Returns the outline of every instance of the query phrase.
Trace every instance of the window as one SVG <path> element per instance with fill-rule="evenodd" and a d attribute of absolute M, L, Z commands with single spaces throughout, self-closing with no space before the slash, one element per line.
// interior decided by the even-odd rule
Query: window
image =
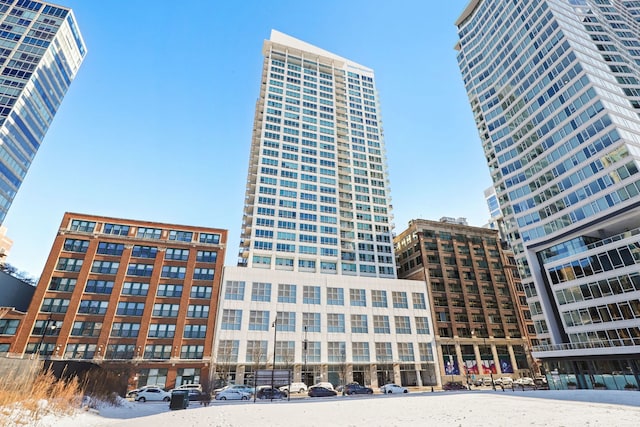
<path fill-rule="evenodd" d="M 180 359 L 202 359 L 204 350 L 204 345 L 183 345 L 181 348 Z"/>
<path fill-rule="evenodd" d="M 295 350 L 295 341 L 276 341 L 276 356 L 275 361 L 282 363 L 292 364 L 294 360 Z"/>
<path fill-rule="evenodd" d="M 295 312 L 277 312 L 276 317 L 276 326 L 278 331 L 293 332 L 295 331 Z"/>
<path fill-rule="evenodd" d="M 140 328 L 140 323 L 113 323 L 111 332 L 111 336 L 118 337 L 138 337 L 139 332 Z"/>
<path fill-rule="evenodd" d="M 184 279 L 186 274 L 186 267 L 170 266 L 163 266 L 162 268 L 161 277 L 166 278 L 173 278 Z"/>
<path fill-rule="evenodd" d="M 212 292 L 212 287 L 210 286 L 192 286 L 190 293 L 190 297 L 192 298 L 196 298 L 207 299 L 211 298 Z"/>
<path fill-rule="evenodd" d="M 183 335 L 184 338 L 205 338 L 206 335 L 207 325 L 198 325 L 186 324 L 184 328 Z"/>
<path fill-rule="evenodd" d="M 113 243 L 107 242 L 98 242 L 97 254 L 120 256 L 124 252 L 124 244 Z"/>
<path fill-rule="evenodd" d="M 179 309 L 179 304 L 167 304 L 157 303 L 159 304 L 154 304 L 153 309 L 152 315 L 160 317 L 177 317 Z"/>
<path fill-rule="evenodd" d="M 153 338 L 173 338 L 175 335 L 175 331 L 176 327 L 175 324 L 160 324 L 152 323 L 149 328 L 148 337 Z"/>
<path fill-rule="evenodd" d="M 34 335 L 42 336 L 43 334 L 47 336 L 58 336 L 63 325 L 63 321 L 56 321 L 47 319 L 49 320 L 37 320 L 35 323 L 31 334 Z"/>
<path fill-rule="evenodd" d="M 352 342 L 352 360 L 355 362 L 368 362 L 370 359 L 369 346 L 369 342 Z"/>
<path fill-rule="evenodd" d="M 418 342 L 418 347 L 420 354 L 420 361 L 433 362 L 434 360 L 433 351 L 431 345 L 428 343 L 420 342 L 419 344 Z"/>
<path fill-rule="evenodd" d="M 94 261 L 92 265 L 91 272 L 101 274 L 110 274 L 115 275 L 119 267 L 119 262 L 103 261 Z"/>
<path fill-rule="evenodd" d="M 193 240 L 193 233 L 191 232 L 174 230 L 170 230 L 169 235 L 169 240 L 175 241 L 190 242 Z"/>
<path fill-rule="evenodd" d="M 396 334 L 411 334 L 411 331 L 410 320 L 409 316 L 395 316 L 395 330 Z"/>
<path fill-rule="evenodd" d="M 157 291 L 157 296 L 162 297 L 181 297 L 183 290 L 183 285 L 173 284 L 159 284 Z"/>
<path fill-rule="evenodd" d="M 108 306 L 108 302 L 106 301 L 82 300 L 78 308 L 78 313 L 85 314 L 105 314 Z"/>
<path fill-rule="evenodd" d="M 65 349 L 64 358 L 69 359 L 93 359 L 96 349 L 96 344 L 68 344 Z"/>
<path fill-rule="evenodd" d="M 160 239 L 162 234 L 162 230 L 153 228 L 139 227 L 137 231 L 136 237 L 138 238 L 151 239 Z"/>
<path fill-rule="evenodd" d="M 99 337 L 102 326 L 102 322 L 87 322 L 77 321 L 73 323 L 73 324 L 70 336 Z"/>
<path fill-rule="evenodd" d="M 108 344 L 106 351 L 105 358 L 110 359 L 133 359 L 135 350 L 135 344 Z"/>
<path fill-rule="evenodd" d="M 366 306 L 366 297 L 365 290 L 363 289 L 350 289 L 350 305 L 353 306 Z"/>
<path fill-rule="evenodd" d="M 95 228 L 96 222 L 87 221 L 79 220 L 72 220 L 70 230 L 72 231 L 76 231 L 92 233 L 93 232 Z"/>
<path fill-rule="evenodd" d="M 120 235 L 124 236 L 128 235 L 130 227 L 127 225 L 113 224 L 109 223 L 105 223 L 103 227 L 103 234 Z"/>
<path fill-rule="evenodd" d="M 20 322 L 18 319 L 0 319 L 0 335 L 15 335 Z"/>
<path fill-rule="evenodd" d="M 267 359 L 268 345 L 268 341 L 264 340 L 251 340 L 247 341 L 246 360 L 247 363 L 257 364 L 255 365 L 266 363 Z"/>
<path fill-rule="evenodd" d="M 135 276 L 150 277 L 153 272 L 153 264 L 128 264 L 127 275 Z"/>
<path fill-rule="evenodd" d="M 209 306 L 207 305 L 191 305 L 191 304 L 188 306 L 187 317 L 196 318 L 208 318 L 209 312 Z"/>
<path fill-rule="evenodd" d="M 243 300 L 244 296 L 245 282 L 243 281 L 227 281 L 225 287 L 225 300 Z"/>
<path fill-rule="evenodd" d="M 144 352 L 144 359 L 170 359 L 171 353 L 172 345 L 146 345 Z"/>
<path fill-rule="evenodd" d="M 416 327 L 416 333 L 419 334 L 428 334 L 430 333 L 429 329 L 429 325 L 428 318 L 426 317 L 415 317 Z"/>
<path fill-rule="evenodd" d="M 117 308 L 116 315 L 140 316 L 143 314 L 145 304 L 141 302 L 119 302 Z"/>
<path fill-rule="evenodd" d="M 217 358 L 216 360 L 222 363 L 228 363 L 237 362 L 238 356 L 239 344 L 239 340 L 220 340 L 218 346 Z"/>
<path fill-rule="evenodd" d="M 63 246 L 63 250 L 73 252 L 86 253 L 89 245 L 89 240 L 70 239 L 66 239 Z"/>
<path fill-rule="evenodd" d="M 425 295 L 422 293 L 414 293 L 416 292 L 412 293 L 413 307 L 415 309 L 426 309 Z"/>
<path fill-rule="evenodd" d="M 241 325 L 242 311 L 240 310 L 224 309 L 222 316 L 222 323 L 221 330 L 240 330 Z"/>
<path fill-rule="evenodd" d="M 327 346 L 328 360 L 330 362 L 342 362 L 342 363 L 346 362 L 346 342 L 327 342 Z"/>
<path fill-rule="evenodd" d="M 219 244 L 220 242 L 220 234 L 200 233 L 199 235 L 199 242 L 201 243 L 214 244 Z"/>
<path fill-rule="evenodd" d="M 371 292 L 372 304 L 373 307 L 381 307 L 386 308 L 387 306 L 387 296 L 386 291 L 382 290 L 372 290 Z"/>
<path fill-rule="evenodd" d="M 306 343 L 307 347 L 306 352 L 306 361 L 310 363 L 317 363 L 321 362 L 321 342 L 308 341 Z"/>
<path fill-rule="evenodd" d="M 251 310 L 249 318 L 249 330 L 265 331 L 269 330 L 269 311 L 261 311 Z"/>
<path fill-rule="evenodd" d="M 398 356 L 400 361 L 406 361 L 408 362 L 415 361 L 413 346 L 413 343 L 402 343 L 397 343 L 398 351 Z"/>
<path fill-rule="evenodd" d="M 77 279 L 53 277 L 49 285 L 48 289 L 61 292 L 73 292 L 74 289 L 77 282 Z"/>
<path fill-rule="evenodd" d="M 278 303 L 296 303 L 296 285 L 292 284 L 278 284 Z"/>
<path fill-rule="evenodd" d="M 198 251 L 196 260 L 199 262 L 206 262 L 215 263 L 217 260 L 217 252 L 215 251 Z"/>
<path fill-rule="evenodd" d="M 345 333 L 345 318 L 344 314 L 340 313 L 327 313 L 327 331 L 330 332 Z"/>
<path fill-rule="evenodd" d="M 83 259 L 67 258 L 60 258 L 57 263 L 56 270 L 74 272 L 79 272 L 83 264 Z"/>
<path fill-rule="evenodd" d="M 157 255 L 157 251 L 158 251 L 157 247 L 135 245 L 132 250 L 132 257 L 155 259 Z"/>
<path fill-rule="evenodd" d="M 94 280 L 88 280 L 85 286 L 85 292 L 88 293 L 111 294 L 114 285 L 114 281 Z"/>
<path fill-rule="evenodd" d="M 385 315 L 373 315 L 374 329 L 374 333 L 390 334 L 390 329 L 389 316 Z"/>
<path fill-rule="evenodd" d="M 310 332 L 321 332 L 321 318 L 320 313 L 303 313 L 303 319 L 302 321 L 303 331 Z"/>
<path fill-rule="evenodd" d="M 122 290 L 122 295 L 133 295 L 146 296 L 148 293 L 149 285 L 148 283 L 132 282 L 124 282 Z"/>
<path fill-rule="evenodd" d="M 251 300 L 254 301 L 270 302 L 271 298 L 270 299 L 271 293 L 271 283 L 253 282 L 252 285 L 252 289 Z"/>
<path fill-rule="evenodd" d="M 215 271 L 214 269 L 206 268 L 195 268 L 194 270 L 193 279 L 196 280 L 213 280 Z"/>
<path fill-rule="evenodd" d="M 327 287 L 327 305 L 337 305 L 344 306 L 344 290 L 341 288 L 335 288 Z"/>
<path fill-rule="evenodd" d="M 303 304 L 320 304 L 320 286 L 303 286 Z"/>
<path fill-rule="evenodd" d="M 393 303 L 393 307 L 396 308 L 408 308 L 408 303 L 407 296 L 406 292 L 399 292 L 393 291 L 392 293 Z"/>
<path fill-rule="evenodd" d="M 368 333 L 367 315 L 357 314 L 351 314 L 351 333 Z"/>
<path fill-rule="evenodd" d="M 163 257 L 167 260 L 180 260 L 185 261 L 188 259 L 189 255 L 189 250 L 187 249 L 167 248 L 165 252 L 165 257 Z"/>
<path fill-rule="evenodd" d="M 375 342 L 376 354 L 376 362 L 393 362 L 392 346 L 390 342 Z"/>
<path fill-rule="evenodd" d="M 52 298 L 44 298 L 40 311 L 45 312 L 49 312 L 66 313 L 70 300 L 66 299 Z"/>

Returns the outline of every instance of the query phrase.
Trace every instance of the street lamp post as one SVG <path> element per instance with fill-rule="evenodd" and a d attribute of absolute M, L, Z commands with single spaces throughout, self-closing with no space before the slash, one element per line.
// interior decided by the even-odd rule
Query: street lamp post
<path fill-rule="evenodd" d="M 274 338 L 273 359 L 272 373 L 271 384 L 271 401 L 273 400 L 274 390 L 275 372 L 276 354 L 277 332 L 277 320 L 278 322 L 277 315 L 276 316 L 272 324 L 272 326 L 274 329 Z"/>
<path fill-rule="evenodd" d="M 35 353 L 39 355 L 41 350 L 41 348 L 44 342 L 44 339 L 49 328 L 49 326 L 52 320 L 52 318 L 51 313 L 44 324 L 42 334 L 38 343 Z M 53 332 L 56 328 L 55 322 L 51 327 L 51 329 Z"/>
<path fill-rule="evenodd" d="M 307 372 L 306 374 L 307 368 L 307 351 L 308 347 L 307 334 L 307 325 L 305 325 L 304 328 L 304 334 L 303 347 L 304 355 L 303 376 L 303 382 L 306 386 L 307 385 L 306 381 L 307 377 Z"/>

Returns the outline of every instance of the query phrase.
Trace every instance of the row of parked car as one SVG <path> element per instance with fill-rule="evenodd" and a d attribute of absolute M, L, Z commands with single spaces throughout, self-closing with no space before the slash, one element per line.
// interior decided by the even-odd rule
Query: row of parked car
<path fill-rule="evenodd" d="M 309 387 L 300 382 L 295 382 L 279 388 L 273 388 L 269 386 L 260 386 L 256 388 L 246 385 L 231 384 L 213 391 L 213 396 L 205 396 L 207 401 L 212 397 L 217 400 L 248 400 L 254 397 L 258 399 L 280 399 L 285 398 L 291 393 L 306 394 L 310 397 L 325 397 L 338 395 L 373 394 L 373 389 L 356 383 L 351 383 L 334 388 L 330 382 L 321 382 Z M 148 385 L 129 391 L 126 396 L 140 402 L 153 401 L 161 401 L 170 402 L 172 393 L 177 390 L 183 390 L 188 392 L 188 401 L 203 401 L 203 395 L 201 384 L 185 384 L 166 392 L 160 385 Z M 393 384 L 387 384 L 379 388 L 382 394 L 402 393 L 408 393 L 408 388 Z"/>
<path fill-rule="evenodd" d="M 519 387 L 524 388 L 528 387 L 537 388 L 548 388 L 546 377 L 538 377 L 534 378 L 528 377 L 523 377 L 515 379 L 508 377 L 500 377 L 492 380 L 490 377 L 478 377 L 473 383 L 474 386 L 479 387 L 485 386 L 486 387 L 494 385 L 495 387 L 508 388 Z M 469 387 L 461 382 L 452 381 L 444 384 L 443 386 L 443 390 L 465 390 Z"/>

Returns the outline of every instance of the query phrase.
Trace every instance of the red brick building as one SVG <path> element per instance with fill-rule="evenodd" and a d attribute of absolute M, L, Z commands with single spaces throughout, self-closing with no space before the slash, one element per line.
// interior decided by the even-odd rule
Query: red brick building
<path fill-rule="evenodd" d="M 224 250 L 227 239 L 227 230 L 111 218 L 66 212 L 63 219 L 33 298 L 9 351 L 8 357 L 29 357 L 35 354 L 53 360 L 80 360 L 103 364 L 112 363 L 131 367 L 131 385 L 160 384 L 166 387 L 205 380 L 209 378 L 219 290 L 224 262 Z"/>

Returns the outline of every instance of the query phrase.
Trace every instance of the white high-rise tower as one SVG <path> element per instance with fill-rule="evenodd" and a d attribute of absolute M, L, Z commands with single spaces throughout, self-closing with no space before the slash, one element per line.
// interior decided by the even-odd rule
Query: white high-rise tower
<path fill-rule="evenodd" d="M 247 185 L 239 265 L 257 268 L 392 278 L 396 277 L 391 230 L 391 211 L 382 127 L 373 70 L 273 30 L 263 49 L 265 57 L 260 95 L 257 105 Z"/>
<path fill-rule="evenodd" d="M 225 268 L 216 327 L 215 371 L 224 379 L 250 383 L 254 371 L 273 366 L 292 370 L 294 380 L 309 384 L 329 380 L 335 385 L 352 381 L 375 385 L 393 381 L 408 384 L 433 384 L 438 381 L 432 346 L 433 337 L 425 282 L 396 279 L 389 194 L 382 127 L 373 70 L 274 30 L 262 49 L 265 57 L 255 118 L 249 164 L 239 265 Z"/>
<path fill-rule="evenodd" d="M 456 22 L 459 35 L 458 60 L 510 242 L 516 255 L 539 341 L 532 354 L 543 361 L 546 370 L 566 374 L 561 383 L 572 380 L 585 389 L 599 382 L 610 388 L 622 388 L 627 383 L 638 384 L 640 377 L 640 171 L 640 3 L 633 1 L 611 0 L 472 0 Z"/>

